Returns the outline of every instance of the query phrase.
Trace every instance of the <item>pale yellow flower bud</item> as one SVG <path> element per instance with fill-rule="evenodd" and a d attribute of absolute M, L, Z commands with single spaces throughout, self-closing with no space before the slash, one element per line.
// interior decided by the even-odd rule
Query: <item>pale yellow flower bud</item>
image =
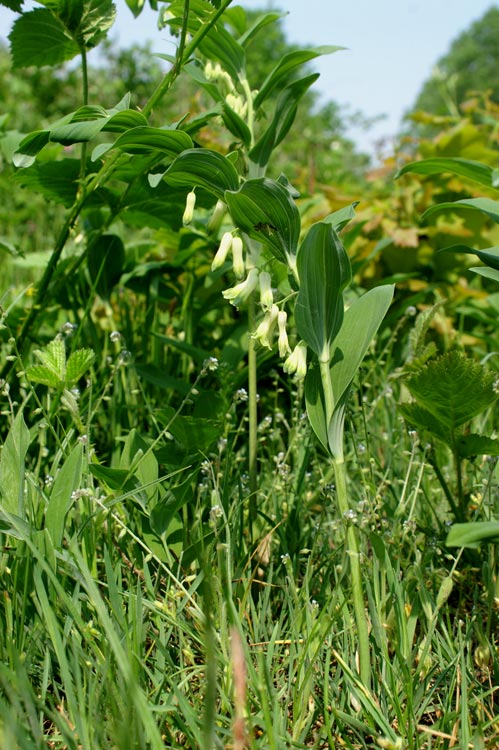
<path fill-rule="evenodd" d="M 241 238 L 236 236 L 237 237 L 233 237 L 232 244 L 233 266 L 233 270 L 236 278 L 242 278 L 244 275 L 246 270 L 245 265 L 243 254 L 243 242 Z"/>
<path fill-rule="evenodd" d="M 295 379 L 300 380 L 305 377 L 307 370 L 306 356 L 307 354 L 307 347 L 304 341 L 300 341 L 285 361 L 283 365 L 283 369 L 285 373 L 295 376 Z"/>
<path fill-rule="evenodd" d="M 279 311 L 276 305 L 273 305 L 271 310 L 267 312 L 264 318 L 252 335 L 252 338 L 256 339 L 260 344 L 260 345 L 270 349 L 272 348 L 271 339 Z"/>
<path fill-rule="evenodd" d="M 232 245 L 233 239 L 231 232 L 227 232 L 222 235 L 219 247 L 216 253 L 211 266 L 211 270 L 214 271 L 221 267 L 225 262 Z"/>
<path fill-rule="evenodd" d="M 254 268 L 249 271 L 248 277 L 244 281 L 232 288 L 223 291 L 223 297 L 236 307 L 238 307 L 247 300 L 258 284 L 258 274 L 259 276 L 258 269 Z"/>
<path fill-rule="evenodd" d="M 271 275 L 267 272 L 261 272 L 259 277 L 260 289 L 260 302 L 262 307 L 265 312 L 271 309 L 274 302 L 273 298 L 273 294 L 271 284 Z"/>
<path fill-rule="evenodd" d="M 188 225 L 192 221 L 194 213 L 194 210 L 196 202 L 196 195 L 194 191 L 188 193 L 186 200 L 186 204 L 182 220 L 184 225 Z"/>
<path fill-rule="evenodd" d="M 279 356 L 284 357 L 292 352 L 291 351 L 289 344 L 286 327 L 287 319 L 287 314 L 285 310 L 279 311 L 277 319 L 279 333 L 278 342 Z"/>

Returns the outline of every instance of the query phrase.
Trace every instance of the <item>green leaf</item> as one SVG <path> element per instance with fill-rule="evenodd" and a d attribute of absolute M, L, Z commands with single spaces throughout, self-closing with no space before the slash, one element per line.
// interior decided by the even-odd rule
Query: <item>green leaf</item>
<path fill-rule="evenodd" d="M 24 420 L 22 411 L 19 411 L 13 422 L 1 451 L 0 460 L 0 498 L 2 511 L 24 517 L 24 504 L 25 460 L 30 440 L 30 434 Z"/>
<path fill-rule="evenodd" d="M 31 66 L 58 65 L 75 57 L 80 51 L 77 42 L 69 36 L 62 22 L 57 18 L 47 8 L 38 8 L 22 15 L 16 21 L 9 36 L 13 64 L 13 68 L 18 68 Z"/>
<path fill-rule="evenodd" d="M 242 141 L 243 145 L 248 148 L 251 142 L 251 133 L 248 127 L 242 118 L 225 102 L 222 104 L 222 117 L 225 125 L 230 132 Z"/>
<path fill-rule="evenodd" d="M 454 174 L 471 180 L 489 187 L 494 187 L 493 176 L 494 169 L 480 162 L 458 158 L 446 158 L 436 157 L 407 164 L 397 173 L 396 178 L 408 173 L 427 175 L 446 173 Z"/>
<path fill-rule="evenodd" d="M 0 5 L 2 5 L 6 7 L 15 12 L 22 12 L 22 5 L 24 1 L 25 0 L 1 0 Z"/>
<path fill-rule="evenodd" d="M 69 388 L 75 385 L 90 367 L 95 359 L 95 354 L 92 349 L 85 348 L 74 351 L 69 357 L 66 364 L 66 383 Z"/>
<path fill-rule="evenodd" d="M 428 411 L 453 435 L 458 428 L 465 424 L 492 404 L 497 398 L 494 388 L 495 376 L 480 364 L 474 362 L 456 351 L 452 351 L 426 363 L 415 375 L 406 380 L 406 385 L 420 407 Z"/>
<path fill-rule="evenodd" d="M 319 56 L 336 52 L 344 49 L 343 47 L 333 46 L 322 46 L 314 49 L 306 50 L 298 50 L 287 53 L 269 74 L 255 98 L 254 103 L 255 110 L 261 106 L 265 100 L 269 97 L 276 87 L 280 86 L 282 82 L 287 80 L 290 75 L 296 68 L 300 67 L 309 61 Z"/>
<path fill-rule="evenodd" d="M 455 210 L 460 208 L 477 210 L 492 218 L 495 223 L 499 223 L 499 202 L 488 198 L 478 198 L 474 199 L 467 199 L 451 202 L 446 202 L 434 205 L 425 211 L 421 217 L 423 221 L 435 214 L 443 210 Z"/>
<path fill-rule="evenodd" d="M 129 8 L 136 19 L 140 15 L 143 9 L 145 4 L 145 0 L 126 0 L 126 3 Z"/>
<path fill-rule="evenodd" d="M 238 42 L 242 47 L 246 47 L 261 30 L 268 25 L 277 21 L 285 15 L 284 13 L 276 12 L 266 13 L 258 16 L 254 23 L 239 37 Z"/>
<path fill-rule="evenodd" d="M 454 524 L 449 531 L 446 541 L 446 545 L 450 547 L 463 547 L 478 548 L 482 542 L 491 543 L 499 543 L 499 521 L 487 521 L 485 522 L 471 522 Z"/>
<path fill-rule="evenodd" d="M 325 223 L 331 223 L 335 230 L 338 232 L 355 217 L 355 209 L 359 202 L 355 202 L 350 205 L 337 210 L 325 217 L 322 221 Z"/>
<path fill-rule="evenodd" d="M 14 181 L 24 187 L 39 193 L 48 199 L 68 207 L 72 206 L 76 196 L 80 171 L 80 161 L 76 159 L 64 159 L 59 161 L 51 161 L 39 164 L 33 164 L 29 167 L 16 172 L 13 177 Z"/>
<path fill-rule="evenodd" d="M 138 479 L 139 483 L 136 497 L 143 507 L 152 507 L 157 500 L 158 494 L 158 462 L 153 452 L 149 448 L 149 444 L 143 439 L 135 428 L 132 428 L 127 437 L 120 458 L 120 469 L 126 469 Z"/>
<path fill-rule="evenodd" d="M 499 271 L 499 247 L 493 247 L 482 250 L 478 250 L 462 244 L 447 247 L 440 250 L 437 252 L 447 252 L 459 254 L 474 254 L 485 264 L 491 268 Z"/>
<path fill-rule="evenodd" d="M 473 267 L 469 269 L 469 270 L 482 276 L 490 279 L 499 283 L 499 270 L 490 268 L 478 267 Z"/>
<path fill-rule="evenodd" d="M 49 368 L 43 365 L 34 365 L 27 368 L 27 377 L 33 382 L 55 388 L 58 388 L 61 384 L 60 378 Z"/>
<path fill-rule="evenodd" d="M 289 131 L 296 115 L 299 102 L 311 85 L 319 78 L 319 74 L 313 74 L 292 83 L 285 87 L 279 94 L 272 122 L 249 153 L 249 158 L 255 163 L 262 167 L 267 164 L 274 148 L 282 141 Z"/>
<path fill-rule="evenodd" d="M 458 453 L 461 458 L 473 458 L 477 456 L 499 456 L 499 440 L 486 436 L 475 434 L 466 434 L 459 437 L 457 441 L 457 449 Z"/>
<path fill-rule="evenodd" d="M 420 431 L 424 431 L 428 432 L 434 437 L 448 445 L 452 445 L 452 434 L 448 426 L 443 424 L 436 416 L 416 402 L 400 404 L 398 408 L 400 413 L 411 427 L 415 428 Z"/>
<path fill-rule="evenodd" d="M 12 158 L 14 165 L 19 168 L 23 168 L 31 166 L 35 161 L 35 157 L 49 141 L 50 135 L 50 130 L 45 130 L 43 131 L 36 131 L 31 133 L 22 140 Z"/>
<path fill-rule="evenodd" d="M 252 238 L 268 246 L 277 259 L 285 263 L 296 255 L 300 229 L 300 217 L 297 207 L 288 190 L 278 182 L 265 178 L 259 178 L 246 181 L 237 192 L 226 190 L 224 197 L 233 220 L 236 226 Z"/>
<path fill-rule="evenodd" d="M 170 130 L 145 126 L 139 126 L 131 129 L 120 135 L 113 145 L 114 148 L 118 148 L 125 152 L 134 154 L 149 153 L 153 151 L 158 151 L 172 156 L 176 156 L 186 149 L 190 149 L 193 144 L 192 140 L 188 134 L 180 130 Z"/>
<path fill-rule="evenodd" d="M 351 269 L 350 262 L 344 248 L 331 224 L 322 222 L 312 225 L 298 252 L 297 264 L 300 287 L 295 308 L 295 320 L 299 335 L 322 361 L 330 361 L 330 347 L 342 324 L 344 309 L 342 292 L 351 281 Z"/>
<path fill-rule="evenodd" d="M 80 487 L 82 475 L 83 453 L 83 447 L 82 443 L 77 443 L 57 473 L 51 492 L 45 518 L 45 527 L 49 533 L 54 547 L 60 548 L 62 543 L 66 515 L 73 501 L 72 493 Z"/>
<path fill-rule="evenodd" d="M 239 176 L 233 165 L 228 159 L 217 152 L 207 149 L 188 149 L 179 155 L 168 168 L 164 178 L 168 184 L 176 187 L 181 186 L 190 187 L 203 187 L 215 195 L 218 199 L 223 199 L 225 191 L 236 191 L 239 185 Z"/>
<path fill-rule="evenodd" d="M 119 280 L 123 271 L 125 263 L 125 251 L 123 243 L 119 236 L 110 234 L 105 234 L 99 236 L 96 240 L 89 245 L 87 256 L 87 264 L 91 280 L 100 296 L 104 299 L 108 299 L 114 287 Z"/>

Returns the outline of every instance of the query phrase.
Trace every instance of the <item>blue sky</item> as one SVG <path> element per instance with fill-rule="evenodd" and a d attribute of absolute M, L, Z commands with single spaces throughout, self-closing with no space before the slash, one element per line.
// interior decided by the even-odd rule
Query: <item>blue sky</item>
<path fill-rule="evenodd" d="M 362 147 L 370 150 L 377 139 L 396 134 L 402 116 L 411 106 L 423 82 L 430 74 L 435 63 L 447 50 L 452 40 L 479 18 L 492 6 L 498 6 L 494 0 L 354 0 L 350 2 L 333 0 L 243 0 L 241 4 L 249 8 L 262 9 L 271 8 L 288 12 L 283 22 L 289 40 L 304 45 L 332 44 L 347 47 L 347 50 L 314 61 L 315 69 L 322 73 L 316 87 L 325 99 L 333 99 L 353 111 L 359 110 L 369 117 L 386 114 L 386 118 L 378 123 L 367 133 L 352 130 L 352 136 Z M 172 53 L 172 47 L 165 31 L 159 32 L 156 27 L 156 14 L 147 9 L 135 20 L 123 0 L 115 0 L 119 12 L 113 33 L 122 45 L 152 39 L 154 51 Z M 0 36 L 6 36 L 14 15 L 0 7 Z"/>

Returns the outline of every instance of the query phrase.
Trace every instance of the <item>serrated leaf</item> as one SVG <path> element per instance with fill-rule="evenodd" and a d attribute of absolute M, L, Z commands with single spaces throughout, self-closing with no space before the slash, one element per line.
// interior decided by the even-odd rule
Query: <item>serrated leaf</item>
<path fill-rule="evenodd" d="M 34 365 L 27 368 L 27 377 L 33 382 L 55 388 L 61 387 L 61 380 L 52 370 L 44 365 Z"/>
<path fill-rule="evenodd" d="M 425 364 L 420 371 L 405 382 L 411 394 L 422 408 L 428 411 L 452 434 L 459 428 L 492 404 L 497 397 L 494 388 L 495 376 L 480 364 L 474 362 L 458 352 L 452 351 Z"/>
<path fill-rule="evenodd" d="M 466 434 L 459 437 L 456 443 L 458 453 L 461 458 L 472 458 L 478 456 L 499 456 L 499 440 L 482 435 L 474 434 Z"/>
<path fill-rule="evenodd" d="M 68 358 L 66 365 L 66 383 L 68 387 L 76 384 L 92 364 L 95 358 L 95 353 L 90 349 L 87 348 L 75 350 Z"/>
<path fill-rule="evenodd" d="M 396 178 L 408 173 L 427 175 L 449 173 L 460 176 L 489 187 L 494 187 L 493 182 L 493 174 L 494 170 L 490 167 L 480 162 L 458 158 L 450 158 L 436 157 L 406 164 L 397 174 Z"/>
<path fill-rule="evenodd" d="M 326 54 L 330 54 L 344 49 L 343 47 L 335 46 L 322 46 L 314 49 L 306 50 L 298 50 L 290 52 L 284 55 L 280 61 L 267 77 L 255 98 L 254 103 L 255 110 L 261 106 L 274 90 L 275 88 L 280 86 L 282 82 L 286 80 L 295 69 L 300 67 L 311 60 Z"/>
<path fill-rule="evenodd" d="M 343 320 L 344 306 L 342 293 L 351 281 L 351 269 L 350 262 L 343 246 L 332 226 L 321 222 L 313 225 L 310 229 L 298 252 L 297 264 L 300 287 L 295 308 L 295 320 L 299 335 L 314 352 L 320 360 L 329 362 L 331 354 L 330 347 L 333 340 L 339 331 Z"/>
<path fill-rule="evenodd" d="M 25 459 L 30 440 L 30 434 L 24 420 L 22 411 L 19 411 L 12 424 L 0 454 L 0 504 L 2 511 L 24 517 L 24 494 L 25 472 Z"/>
<path fill-rule="evenodd" d="M 265 178 L 261 178 L 246 181 L 237 192 L 229 190 L 225 192 L 224 197 L 235 225 L 252 238 L 266 245 L 279 261 L 286 263 L 296 255 L 300 229 L 300 216 L 295 203 L 286 187 L 275 181 Z"/>
<path fill-rule="evenodd" d="M 46 367 L 55 375 L 56 375 L 61 383 L 65 381 L 65 373 L 66 357 L 64 341 L 60 338 L 55 338 L 46 346 L 45 350 L 35 350 L 34 354 L 42 363 Z"/>
<path fill-rule="evenodd" d="M 452 547 L 464 547 L 477 548 L 482 543 L 493 543 L 497 544 L 499 541 L 499 521 L 487 521 L 483 522 L 471 522 L 454 524 L 449 531 L 446 541 L 446 545 Z"/>
<path fill-rule="evenodd" d="M 72 205 L 76 197 L 80 172 L 80 162 L 76 159 L 64 159 L 59 161 L 52 161 L 33 165 L 16 173 L 13 178 L 15 182 L 26 188 L 42 194 L 46 198 L 67 207 Z"/>
<path fill-rule="evenodd" d="M 22 12 L 22 4 L 24 0 L 1 0 L 0 5 L 2 5 L 6 7 L 15 12 Z"/>
<path fill-rule="evenodd" d="M 66 515 L 73 502 L 72 493 L 80 487 L 82 475 L 83 455 L 83 447 L 82 443 L 77 443 L 57 473 L 50 493 L 49 502 L 45 517 L 45 527 L 50 535 L 54 547 L 60 548 L 63 537 Z"/>
<path fill-rule="evenodd" d="M 16 20 L 9 36 L 13 66 L 15 68 L 27 67 L 32 65 L 40 67 L 44 65 L 58 65 L 77 56 L 80 50 L 75 40 L 68 36 L 64 25 L 47 8 L 38 8 L 22 15 Z"/>
<path fill-rule="evenodd" d="M 225 157 L 217 152 L 207 149 L 188 149 L 179 155 L 168 168 L 164 178 L 168 184 L 176 187 L 180 186 L 189 188 L 196 187 L 203 187 L 215 195 L 218 199 L 223 199 L 226 190 L 237 190 L 239 183 L 239 175 L 230 161 Z"/>
<path fill-rule="evenodd" d="M 420 431 L 426 431 L 438 439 L 442 441 L 447 445 L 452 444 L 452 435 L 448 427 L 442 423 L 439 419 L 426 409 L 415 402 L 410 403 L 404 403 L 399 405 L 399 411 L 410 426 Z"/>

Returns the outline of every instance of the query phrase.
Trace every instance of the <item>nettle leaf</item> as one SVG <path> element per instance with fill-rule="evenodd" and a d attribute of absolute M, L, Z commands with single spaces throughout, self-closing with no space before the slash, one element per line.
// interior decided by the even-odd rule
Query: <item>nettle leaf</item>
<path fill-rule="evenodd" d="M 225 157 L 217 152 L 207 149 L 191 149 L 183 152 L 175 159 L 166 172 L 164 178 L 168 184 L 177 187 L 203 187 L 215 195 L 218 199 L 223 199 L 225 191 L 236 191 L 239 186 L 239 176 L 233 164 Z"/>
<path fill-rule="evenodd" d="M 399 411 L 410 426 L 422 432 L 427 432 L 448 445 L 452 445 L 452 434 L 448 426 L 444 425 L 436 416 L 416 402 L 404 403 L 399 405 Z"/>
<path fill-rule="evenodd" d="M 272 121 L 267 129 L 259 139 L 249 153 L 249 158 L 258 165 L 265 166 L 268 162 L 274 148 L 282 141 L 289 131 L 296 115 L 299 101 L 314 82 L 319 78 L 319 74 L 313 74 L 292 83 L 284 88 L 280 93 L 277 100 L 276 107 Z"/>
<path fill-rule="evenodd" d="M 38 8 L 20 16 L 15 22 L 9 37 L 13 66 L 15 68 L 27 67 L 32 65 L 40 67 L 44 65 L 58 65 L 75 57 L 80 52 L 77 42 L 68 35 L 63 23 L 46 8 Z"/>
<path fill-rule="evenodd" d="M 463 547 L 478 548 L 481 543 L 499 543 L 499 521 L 487 521 L 483 522 L 471 522 L 454 524 L 449 531 L 446 541 L 446 545 L 450 547 Z"/>
<path fill-rule="evenodd" d="M 311 60 L 322 55 L 333 53 L 344 49 L 343 47 L 335 46 L 322 46 L 314 49 L 306 50 L 298 50 L 290 52 L 283 56 L 280 61 L 267 77 L 255 98 L 254 103 L 255 110 L 261 106 L 274 90 L 275 88 L 280 86 L 283 81 L 285 81 L 296 68 L 300 67 Z"/>
<path fill-rule="evenodd" d="M 55 338 L 46 346 L 45 350 L 35 350 L 34 355 L 41 361 L 44 366 L 50 370 L 53 374 L 57 376 L 60 382 L 64 382 L 65 378 L 66 362 L 65 344 L 62 338 Z"/>
<path fill-rule="evenodd" d="M 477 256 L 486 265 L 493 269 L 499 270 L 499 247 L 493 247 L 481 250 L 478 250 L 465 245 L 460 244 L 447 247 L 440 250 L 437 252 L 447 252 L 459 254 L 472 254 Z"/>
<path fill-rule="evenodd" d="M 436 157 L 406 164 L 397 174 L 396 178 L 408 173 L 427 175 L 449 173 L 472 180 L 488 187 L 495 187 L 494 174 L 493 168 L 480 162 L 458 158 L 450 158 Z"/>
<path fill-rule="evenodd" d="M 470 209 L 479 211 L 492 218 L 495 223 L 499 223 L 499 202 L 488 198 L 477 198 L 475 199 L 467 199 L 451 202 L 446 202 L 434 205 L 427 209 L 421 217 L 423 221 L 435 214 L 443 210 Z"/>
<path fill-rule="evenodd" d="M 0 5 L 2 5 L 6 7 L 15 12 L 22 12 L 22 5 L 24 0 L 0 0 Z"/>
<path fill-rule="evenodd" d="M 77 383 L 84 374 L 90 367 L 95 359 L 95 354 L 91 349 L 85 348 L 73 351 L 66 362 L 66 384 L 70 387 Z"/>
<path fill-rule="evenodd" d="M 492 404 L 497 398 L 494 388 L 495 375 L 480 364 L 474 362 L 457 351 L 452 351 L 427 363 L 414 375 L 406 381 L 406 385 L 420 407 L 429 411 L 452 435 L 459 428 Z"/>
<path fill-rule="evenodd" d="M 61 384 L 60 377 L 48 367 L 43 365 L 34 365 L 27 368 L 27 374 L 29 379 L 33 382 L 55 388 L 58 388 Z"/>
<path fill-rule="evenodd" d="M 458 453 L 461 458 L 473 458 L 477 456 L 499 456 L 499 440 L 486 436 L 475 434 L 466 434 L 459 437 L 456 443 Z"/>
<path fill-rule="evenodd" d="M 344 311 L 343 291 L 351 281 L 351 268 L 349 259 L 343 246 L 332 226 L 321 221 L 311 227 L 298 252 L 297 264 L 300 287 L 295 307 L 295 320 L 299 335 L 322 361 L 330 361 L 330 347 L 342 324 Z"/>
<path fill-rule="evenodd" d="M 252 238 L 266 245 L 279 261 L 286 263 L 296 255 L 300 229 L 300 218 L 298 210 L 289 190 L 278 182 L 265 178 L 260 178 L 246 181 L 237 192 L 226 190 L 224 197 L 235 225 Z"/>

